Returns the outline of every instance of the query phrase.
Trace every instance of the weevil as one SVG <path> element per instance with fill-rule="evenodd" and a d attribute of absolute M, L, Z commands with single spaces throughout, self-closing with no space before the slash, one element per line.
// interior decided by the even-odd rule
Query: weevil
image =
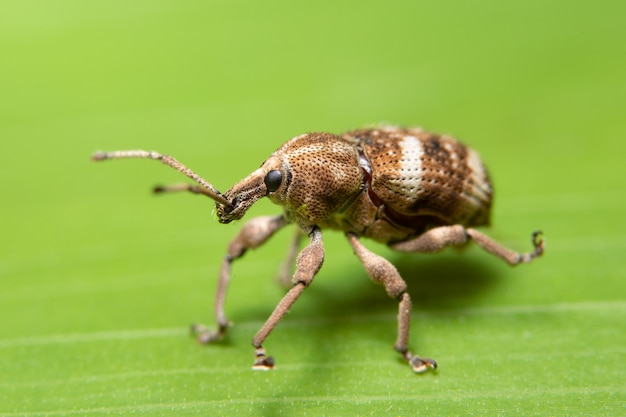
<path fill-rule="evenodd" d="M 408 349 L 411 299 L 405 282 L 390 261 L 366 249 L 360 238 L 370 238 L 401 252 L 435 253 L 449 246 L 462 246 L 472 240 L 480 247 L 511 265 L 529 262 L 543 254 L 544 244 L 540 231 L 532 233 L 533 250 L 522 254 L 507 248 L 474 228 L 489 225 L 493 190 L 487 170 L 476 152 L 449 136 L 433 134 L 418 128 L 383 127 L 350 131 L 341 135 L 326 133 L 309 133 L 292 138 L 267 158 L 260 167 L 224 193 L 171 156 L 140 150 L 97 152 L 91 158 L 96 161 L 126 158 L 145 158 L 159 161 L 191 178 L 196 184 L 181 184 L 154 188 L 155 192 L 187 191 L 207 196 L 215 201 L 218 220 L 224 224 L 241 219 L 255 202 L 265 196 L 284 210 L 281 215 L 257 217 L 245 223 L 229 245 L 220 269 L 215 304 L 216 330 L 193 324 L 192 331 L 200 343 L 207 344 L 224 338 L 230 324 L 225 313 L 224 306 L 232 263 L 243 256 L 246 251 L 263 245 L 275 232 L 289 224 L 297 225 L 297 232 L 281 275 L 288 281 L 295 262 L 295 271 L 291 277 L 291 287 L 253 338 L 255 358 L 253 369 L 272 369 L 275 361 L 263 347 L 265 340 L 318 273 L 324 260 L 323 229 L 334 229 L 344 233 L 351 247 L 372 280 L 383 285 L 388 295 L 398 301 L 397 338 L 393 347 L 417 373 L 438 367 L 435 360 L 415 355 Z M 308 244 L 299 252 L 301 239 L 308 236 Z"/>

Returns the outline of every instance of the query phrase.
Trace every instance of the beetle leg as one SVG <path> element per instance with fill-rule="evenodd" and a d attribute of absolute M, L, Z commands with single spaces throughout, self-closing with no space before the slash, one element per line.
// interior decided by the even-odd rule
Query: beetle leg
<path fill-rule="evenodd" d="M 411 301 L 410 296 L 407 291 L 407 286 L 397 270 L 389 261 L 365 248 L 356 234 L 348 233 L 346 235 L 355 253 L 365 267 L 366 271 L 373 281 L 384 285 L 385 289 L 389 296 L 399 300 L 398 327 L 398 334 L 394 347 L 410 365 L 415 372 L 423 372 L 429 369 L 436 369 L 437 363 L 432 359 L 419 357 L 410 352 L 408 348 L 411 307 Z"/>
<path fill-rule="evenodd" d="M 324 258 L 324 250 L 321 230 L 316 227 L 309 233 L 310 243 L 301 251 L 297 259 L 296 266 L 296 270 L 293 276 L 293 286 L 277 305 L 268 319 L 254 337 L 252 343 L 255 349 L 256 360 L 252 369 L 258 369 L 265 370 L 273 368 L 274 364 L 274 360 L 271 356 L 267 356 L 265 350 L 262 345 L 265 340 L 302 293 L 306 287 L 310 284 L 322 265 Z"/>
<path fill-rule="evenodd" d="M 202 325 L 194 323 L 191 327 L 192 334 L 196 336 L 199 343 L 206 344 L 223 338 L 230 323 L 227 319 L 224 310 L 224 304 L 228 286 L 230 279 L 230 270 L 232 262 L 245 254 L 246 250 L 256 248 L 264 243 L 278 230 L 288 223 L 284 215 L 278 216 L 265 216 L 254 218 L 246 223 L 229 245 L 226 255 L 223 260 L 219 276 L 218 284 L 214 308 L 217 322 L 217 330 L 213 331 Z"/>
<path fill-rule="evenodd" d="M 539 231 L 532 233 L 532 241 L 534 248 L 531 252 L 519 253 L 507 248 L 484 234 L 472 228 L 465 228 L 460 225 L 452 225 L 433 228 L 411 240 L 400 242 L 390 245 L 391 248 L 403 252 L 417 252 L 430 253 L 437 252 L 448 246 L 459 246 L 467 243 L 470 238 L 488 252 L 499 257 L 511 265 L 516 265 L 520 263 L 527 263 L 531 261 L 535 258 L 542 255 L 544 248 L 544 242 Z"/>
<path fill-rule="evenodd" d="M 296 228 L 296 232 L 292 241 L 289 246 L 286 258 L 281 265 L 278 271 L 277 280 L 280 285 L 287 290 L 293 286 L 292 279 L 293 269 L 300 246 L 304 234 L 300 228 Z"/>
<path fill-rule="evenodd" d="M 533 259 L 542 255 L 544 250 L 544 242 L 541 231 L 535 231 L 531 236 L 531 240 L 534 247 L 532 251 L 523 253 L 516 252 L 509 249 L 478 231 L 474 229 L 466 229 L 466 233 L 483 249 L 503 259 L 511 265 L 516 265 L 520 263 L 530 263 Z"/>

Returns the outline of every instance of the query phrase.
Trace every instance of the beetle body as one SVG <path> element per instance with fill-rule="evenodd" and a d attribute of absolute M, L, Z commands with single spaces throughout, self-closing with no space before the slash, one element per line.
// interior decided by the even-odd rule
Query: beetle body
<path fill-rule="evenodd" d="M 267 195 L 274 203 L 283 207 L 289 219 L 305 229 L 316 226 L 350 232 L 384 243 L 397 242 L 412 238 L 435 226 L 458 224 L 469 227 L 488 225 L 492 193 L 489 177 L 477 153 L 450 137 L 434 135 L 419 129 L 382 128 L 352 131 L 340 136 L 323 133 L 305 134 L 292 139 L 279 148 L 258 170 L 240 184 L 257 184 L 261 189 L 249 195 Z M 272 191 L 262 189 L 267 181 L 260 181 L 272 171 L 279 171 L 282 180 L 278 188 Z M 225 193 L 227 200 L 243 194 L 242 190 L 239 184 Z M 224 206 L 217 205 L 222 223 L 232 220 Z"/>
<path fill-rule="evenodd" d="M 288 141 L 266 159 L 260 167 L 222 194 L 209 183 L 171 157 L 154 152 L 138 151 L 120 151 L 94 154 L 93 159 L 140 158 L 157 159 L 183 173 L 201 186 L 182 185 L 157 187 L 156 191 L 189 191 L 215 199 L 219 221 L 225 223 L 240 219 L 255 202 L 264 196 L 283 208 L 284 214 L 272 217 L 260 217 L 247 222 L 230 244 L 221 267 L 215 306 L 218 328 L 215 332 L 195 324 L 193 328 L 200 342 L 207 343 L 223 338 L 229 323 L 224 312 L 224 303 L 232 263 L 249 249 L 259 247 L 278 230 L 288 224 L 295 223 L 300 231 L 292 245 L 284 271 L 290 272 L 303 235 L 309 236 L 309 243 L 299 254 L 291 281 L 293 285 L 252 341 L 256 354 L 255 369 L 273 368 L 274 360 L 265 353 L 262 343 L 312 280 L 323 264 L 324 253 L 321 231 L 326 228 L 342 231 L 371 278 L 384 286 L 388 294 L 399 301 L 398 336 L 394 347 L 417 373 L 437 366 L 434 360 L 413 355 L 408 348 L 408 339 L 411 303 L 406 284 L 395 267 L 385 259 L 366 249 L 360 241 L 360 237 L 366 237 L 388 245 L 398 251 L 432 253 L 449 246 L 465 245 L 471 239 L 484 249 L 511 264 L 526 263 L 543 253 L 543 242 L 536 231 L 533 235 L 533 252 L 518 253 L 504 247 L 472 227 L 488 225 L 493 192 L 489 176 L 477 153 L 450 137 L 437 135 L 415 128 L 384 127 L 351 131 L 341 135 L 326 133 L 311 133 L 298 136 Z"/>

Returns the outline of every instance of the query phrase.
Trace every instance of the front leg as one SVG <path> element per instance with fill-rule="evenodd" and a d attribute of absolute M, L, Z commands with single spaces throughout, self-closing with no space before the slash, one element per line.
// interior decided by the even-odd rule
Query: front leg
<path fill-rule="evenodd" d="M 291 289 L 281 300 L 265 323 L 253 338 L 252 344 L 255 349 L 256 360 L 252 369 L 263 370 L 267 370 L 274 367 L 274 360 L 271 356 L 267 356 L 266 352 L 262 345 L 265 340 L 298 298 L 304 290 L 312 281 L 314 277 L 321 268 L 324 258 L 324 250 L 321 230 L 316 227 L 309 234 L 310 243 L 300 252 L 296 262 L 296 270 L 293 276 L 292 280 L 294 284 Z"/>
<path fill-rule="evenodd" d="M 224 307 L 225 299 L 230 278 L 230 271 L 232 262 L 245 254 L 246 250 L 256 248 L 264 243 L 278 230 L 288 223 L 284 215 L 278 216 L 266 216 L 254 218 L 246 223 L 229 245 L 227 253 L 222 263 L 218 283 L 214 308 L 217 322 L 217 330 L 210 330 L 203 325 L 195 324 L 191 327 L 192 334 L 196 335 L 199 343 L 206 344 L 223 338 L 230 323 L 227 319 L 225 314 Z"/>
<path fill-rule="evenodd" d="M 414 371 L 419 373 L 427 370 L 437 368 L 437 363 L 432 359 L 426 358 L 422 358 L 413 354 L 408 348 L 411 307 L 411 300 L 407 290 L 407 286 L 397 270 L 389 261 L 365 248 L 356 234 L 348 233 L 346 235 L 355 253 L 365 268 L 367 273 L 373 281 L 384 285 L 385 289 L 389 296 L 399 301 L 398 324 L 398 330 L 397 339 L 394 347 L 410 365 Z"/>

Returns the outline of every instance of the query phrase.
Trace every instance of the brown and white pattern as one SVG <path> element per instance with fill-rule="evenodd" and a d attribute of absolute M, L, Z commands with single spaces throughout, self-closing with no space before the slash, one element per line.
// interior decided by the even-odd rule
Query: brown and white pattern
<path fill-rule="evenodd" d="M 371 191 L 385 206 L 392 216 L 430 216 L 439 220 L 441 224 L 461 224 L 467 226 L 488 225 L 492 194 L 491 185 L 487 171 L 476 153 L 451 137 L 435 135 L 419 129 L 385 128 L 381 129 L 358 130 L 346 133 L 344 137 L 351 138 L 359 143 L 371 167 Z"/>

